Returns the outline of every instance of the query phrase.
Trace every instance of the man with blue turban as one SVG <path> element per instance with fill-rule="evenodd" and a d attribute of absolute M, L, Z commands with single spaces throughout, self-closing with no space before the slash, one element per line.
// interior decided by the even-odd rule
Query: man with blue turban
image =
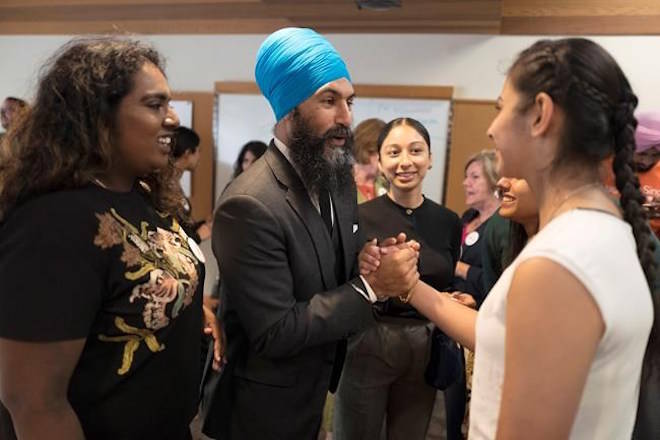
<path fill-rule="evenodd" d="M 371 305 L 379 292 L 408 292 L 417 278 L 415 251 L 402 247 L 383 258 L 379 270 L 365 277 L 357 276 L 356 256 L 362 243 L 359 237 L 355 188 L 351 174 L 352 110 L 354 92 L 345 63 L 332 45 L 322 36 L 310 29 L 284 28 L 270 35 L 263 43 L 257 55 L 255 74 L 258 85 L 272 107 L 276 120 L 274 135 L 267 152 L 229 186 L 220 199 L 213 226 L 213 249 L 223 275 L 221 293 L 222 315 L 227 341 L 225 370 L 206 409 L 205 432 L 221 440 L 252 439 L 315 439 L 319 430 L 326 393 L 336 388 L 344 358 L 347 338 L 374 322 Z"/>

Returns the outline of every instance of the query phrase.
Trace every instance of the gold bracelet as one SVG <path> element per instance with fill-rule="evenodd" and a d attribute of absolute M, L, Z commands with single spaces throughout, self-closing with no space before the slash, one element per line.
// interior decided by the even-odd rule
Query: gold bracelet
<path fill-rule="evenodd" d="M 411 299 L 414 293 L 415 293 L 415 289 L 413 286 L 405 295 L 401 295 L 398 297 L 401 302 L 404 303 L 408 303 Z"/>

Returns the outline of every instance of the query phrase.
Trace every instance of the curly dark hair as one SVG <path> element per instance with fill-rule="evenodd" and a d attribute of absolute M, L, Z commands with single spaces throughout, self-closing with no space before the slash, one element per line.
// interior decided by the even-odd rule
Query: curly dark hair
<path fill-rule="evenodd" d="M 633 154 L 635 150 L 634 134 L 637 122 L 633 114 L 638 102 L 625 75 L 611 55 L 598 44 L 584 38 L 570 38 L 555 40 L 540 40 L 521 53 L 510 69 L 509 74 L 513 87 L 523 96 L 523 110 L 531 105 L 539 92 L 546 92 L 565 114 L 565 122 L 558 153 L 553 164 L 554 171 L 568 164 L 579 166 L 583 170 L 589 170 L 609 156 L 614 156 L 613 167 L 624 219 L 631 225 L 636 242 L 638 256 L 649 284 L 653 287 L 656 268 L 653 252 L 655 247 L 642 205 L 643 198 L 639 190 L 639 181 L 634 172 Z M 660 342 L 659 320 L 655 318 L 649 346 L 657 362 Z M 655 317 L 660 316 L 660 297 L 653 295 Z"/>
<path fill-rule="evenodd" d="M 132 90 L 134 74 L 146 63 L 152 63 L 164 72 L 164 63 L 160 54 L 148 45 L 129 38 L 110 36 L 103 37 L 74 39 L 59 49 L 42 68 L 36 98 L 18 124 L 3 138 L 0 147 L 0 222 L 18 204 L 35 195 L 87 185 L 110 168 L 115 155 L 116 119 L 118 104 Z M 182 215 L 182 197 L 172 162 L 166 168 L 140 178 L 147 184 L 145 194 L 159 211 L 174 215 Z"/>

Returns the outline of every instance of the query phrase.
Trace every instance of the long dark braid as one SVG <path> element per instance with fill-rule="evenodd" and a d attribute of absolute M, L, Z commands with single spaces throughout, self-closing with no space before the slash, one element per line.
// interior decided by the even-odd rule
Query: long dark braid
<path fill-rule="evenodd" d="M 600 46 L 589 40 L 577 38 L 553 40 L 541 40 L 522 52 L 508 73 L 515 88 L 524 98 L 523 107 L 531 105 L 538 93 L 545 92 L 561 107 L 565 115 L 563 132 L 558 153 L 553 165 L 553 170 L 570 164 L 580 170 L 594 170 L 594 165 L 614 154 L 613 169 L 620 194 L 624 220 L 630 224 L 636 241 L 637 253 L 648 283 L 653 291 L 656 268 L 653 251 L 655 246 L 642 204 L 643 198 L 639 190 L 639 182 L 634 172 L 633 154 L 635 149 L 634 134 L 637 122 L 633 114 L 638 102 L 624 74 L 614 59 Z M 660 361 L 660 295 L 652 294 L 656 318 L 654 322 L 648 349 L 648 353 L 656 362 Z"/>
<path fill-rule="evenodd" d="M 614 148 L 615 153 L 613 164 L 616 186 L 621 196 L 620 201 L 624 218 L 632 226 L 637 245 L 638 254 L 648 282 L 652 287 L 654 282 L 656 265 L 654 258 L 655 243 L 651 239 L 651 231 L 647 223 L 647 216 L 642 207 L 644 199 L 639 190 L 640 186 L 638 178 L 634 171 L 634 165 L 633 156 L 635 147 L 634 134 L 637 122 L 633 115 L 638 99 L 632 94 L 628 100 L 621 103 L 614 116 L 615 133 L 616 133 Z"/>
<path fill-rule="evenodd" d="M 636 241 L 638 255 L 647 280 L 651 288 L 655 317 L 648 343 L 646 357 L 651 363 L 644 368 L 644 376 L 646 377 L 660 365 L 660 351 L 658 346 L 660 342 L 660 292 L 655 284 L 657 271 L 656 261 L 654 257 L 655 243 L 652 239 L 650 227 L 647 222 L 647 216 L 642 207 L 643 197 L 639 190 L 640 186 L 638 178 L 634 171 L 634 165 L 633 156 L 635 147 L 634 134 L 637 122 L 632 113 L 637 103 L 637 99 L 633 94 L 628 101 L 623 101 L 615 113 L 614 122 L 616 129 L 616 135 L 614 148 L 615 152 L 613 167 L 616 186 L 620 194 L 620 203 L 623 210 L 624 219 L 631 224 Z"/>

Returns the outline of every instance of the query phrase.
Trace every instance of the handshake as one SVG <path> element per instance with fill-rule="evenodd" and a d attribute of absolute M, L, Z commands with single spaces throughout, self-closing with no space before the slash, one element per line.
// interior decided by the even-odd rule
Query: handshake
<path fill-rule="evenodd" d="M 378 298 L 399 297 L 403 302 L 407 302 L 414 288 L 419 280 L 418 264 L 420 244 L 414 240 L 407 241 L 405 233 L 401 233 L 396 237 L 387 238 L 378 244 L 376 238 L 365 244 L 358 257 L 358 261 L 360 274 L 366 279 Z"/>

